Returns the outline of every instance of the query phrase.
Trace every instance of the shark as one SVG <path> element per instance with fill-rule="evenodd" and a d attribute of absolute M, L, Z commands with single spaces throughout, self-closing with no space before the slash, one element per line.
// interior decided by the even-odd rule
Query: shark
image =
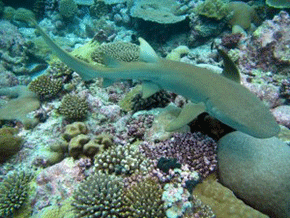
<path fill-rule="evenodd" d="M 62 61 L 80 75 L 83 80 L 90 80 L 97 77 L 103 77 L 107 84 L 109 84 L 117 80 L 137 79 L 142 82 L 143 90 L 142 98 L 146 98 L 162 89 L 168 90 L 183 96 L 190 101 L 185 105 L 176 119 L 169 123 L 165 130 L 170 131 L 176 131 L 193 120 L 200 114 L 206 112 L 223 123 L 237 130 L 257 138 L 269 138 L 275 136 L 279 133 L 280 128 L 270 110 L 260 99 L 241 84 L 240 79 L 240 73 L 237 67 L 229 57 L 223 50 L 218 49 L 224 63 L 223 74 L 218 74 L 209 69 L 200 67 L 182 62 L 169 60 L 159 57 L 150 44 L 141 37 L 138 39 L 140 43 L 140 61 L 134 62 L 120 62 L 104 54 L 105 66 L 91 64 L 81 60 L 68 53 L 55 43 L 34 20 L 33 24 L 48 45 L 58 57 Z"/>

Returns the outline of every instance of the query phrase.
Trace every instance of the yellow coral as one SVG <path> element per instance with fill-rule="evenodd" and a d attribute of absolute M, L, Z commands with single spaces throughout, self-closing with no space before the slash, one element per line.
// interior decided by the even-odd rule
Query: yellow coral
<path fill-rule="evenodd" d="M 235 197 L 232 191 L 225 187 L 219 183 L 217 181 L 214 174 L 210 175 L 205 181 L 200 184 L 194 189 L 193 194 L 204 203 L 210 206 L 216 215 L 217 217 L 228 218 L 265 218 L 269 217 L 265 215 L 247 205 L 242 201 Z"/>

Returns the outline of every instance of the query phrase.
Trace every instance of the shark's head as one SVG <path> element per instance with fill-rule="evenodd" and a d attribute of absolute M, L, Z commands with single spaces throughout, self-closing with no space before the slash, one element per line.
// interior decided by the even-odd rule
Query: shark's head
<path fill-rule="evenodd" d="M 237 84 L 235 92 L 223 99 L 223 98 L 208 99 L 206 103 L 207 110 L 210 114 L 224 123 L 240 131 L 250 135 L 257 138 L 269 138 L 275 136 L 280 132 L 280 128 L 276 121 L 274 117 L 271 113 L 268 107 L 261 101 L 252 93 L 248 91 L 240 91 L 240 89 L 247 89 Z M 246 101 L 242 100 L 238 101 L 235 99 L 247 99 Z"/>

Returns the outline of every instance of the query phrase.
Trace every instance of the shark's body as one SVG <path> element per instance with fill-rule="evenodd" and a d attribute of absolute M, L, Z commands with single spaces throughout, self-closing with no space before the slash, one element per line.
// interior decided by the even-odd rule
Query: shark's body
<path fill-rule="evenodd" d="M 184 63 L 159 58 L 149 44 L 144 40 L 140 38 L 140 58 L 143 62 L 118 63 L 113 60 L 108 61 L 109 67 L 96 66 L 77 59 L 63 50 L 51 40 L 47 34 L 37 25 L 36 26 L 46 42 L 55 52 L 62 61 L 74 70 L 85 80 L 91 79 L 97 77 L 102 77 L 109 80 L 128 79 L 138 79 L 142 81 L 146 89 L 143 95 L 148 96 L 161 89 L 166 89 L 181 95 L 198 104 L 194 106 L 191 104 L 185 108 L 175 122 L 169 125 L 168 130 L 174 130 L 189 122 L 199 114 L 205 111 L 222 122 L 240 131 L 258 138 L 268 138 L 277 135 L 280 129 L 269 109 L 252 93 L 240 84 L 238 72 L 231 60 L 224 56 L 225 72 L 224 76 L 214 73 L 207 69 Z"/>

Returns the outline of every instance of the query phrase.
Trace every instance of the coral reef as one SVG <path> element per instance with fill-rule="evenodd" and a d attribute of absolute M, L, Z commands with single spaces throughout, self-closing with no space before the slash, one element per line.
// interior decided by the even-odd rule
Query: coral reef
<path fill-rule="evenodd" d="M 42 99 L 48 99 L 54 97 L 59 93 L 62 88 L 62 81 L 59 79 L 54 79 L 47 75 L 41 75 L 31 82 L 30 81 L 29 87 L 28 85 L 29 90 L 34 92 Z"/>
<path fill-rule="evenodd" d="M 152 217 L 165 218 L 165 212 L 163 206 L 162 193 L 163 191 L 161 186 L 152 178 L 148 177 L 142 181 L 137 182 L 139 183 L 134 184 L 129 188 L 125 191 L 124 200 L 126 206 L 133 208 L 132 217 Z"/>
<path fill-rule="evenodd" d="M 88 104 L 87 99 L 81 97 L 75 94 L 66 94 L 62 99 L 60 107 L 57 109 L 58 113 L 71 120 L 83 120 L 87 115 L 89 109 L 89 105 Z"/>
<path fill-rule="evenodd" d="M 10 217 L 14 215 L 21 207 L 25 202 L 28 196 L 29 188 L 30 190 L 29 183 L 33 177 L 33 173 L 30 171 L 23 171 L 25 170 L 17 171 L 16 170 L 9 173 L 2 182 L 0 186 L 0 216 L 3 217 Z"/>
<path fill-rule="evenodd" d="M 289 217 L 290 213 L 289 207 L 290 197 L 290 167 L 289 163 L 290 153 L 290 148 L 287 144 L 275 137 L 264 139 L 255 138 L 240 132 L 232 132 L 221 139 L 218 144 L 218 161 L 219 176 L 221 183 L 232 190 L 235 194 L 249 205 L 271 217 L 284 218 Z"/>
<path fill-rule="evenodd" d="M 74 193 L 74 200 L 72 204 L 77 218 L 86 217 L 104 217 L 102 218 L 111 217 L 127 217 L 130 215 L 131 209 L 124 206 L 123 193 L 123 185 L 121 179 L 113 175 L 109 175 L 97 172 L 88 177 L 82 182 Z"/>
<path fill-rule="evenodd" d="M 241 47 L 241 54 L 239 60 L 239 64 L 243 71 L 246 73 L 254 69 L 259 68 L 265 71 L 270 71 L 274 73 L 281 73 L 289 71 L 290 60 L 290 55 L 287 48 L 288 43 L 289 39 L 289 28 L 290 20 L 289 15 L 284 11 L 282 11 L 271 20 L 264 21 L 257 29 L 253 34 L 253 37 L 248 38 L 245 46 Z"/>
<path fill-rule="evenodd" d="M 87 134 L 88 132 L 88 130 L 86 124 L 82 122 L 76 122 L 67 125 L 66 124 L 64 134 L 63 132 L 62 136 L 66 141 L 70 141 L 73 138 L 80 134 Z"/>
<path fill-rule="evenodd" d="M 187 164 L 190 168 L 192 170 L 196 171 L 204 178 L 216 169 L 217 162 L 216 157 L 216 144 L 214 140 L 200 133 L 189 133 L 185 134 L 177 133 L 174 134 L 172 139 L 161 142 L 154 145 L 149 145 L 145 143 L 141 144 L 140 148 L 142 152 L 149 158 L 154 160 L 158 159 L 162 157 L 171 158 L 176 158 L 180 164 Z"/>
<path fill-rule="evenodd" d="M 48 167 L 44 169 L 37 175 L 36 180 L 36 193 L 33 195 L 31 203 L 33 207 L 36 212 L 47 206 L 60 204 L 72 196 L 75 188 L 78 183 L 84 179 L 84 175 L 81 167 L 80 166 L 81 160 L 74 161 L 72 158 L 66 158 L 62 161 L 52 166 Z"/>

